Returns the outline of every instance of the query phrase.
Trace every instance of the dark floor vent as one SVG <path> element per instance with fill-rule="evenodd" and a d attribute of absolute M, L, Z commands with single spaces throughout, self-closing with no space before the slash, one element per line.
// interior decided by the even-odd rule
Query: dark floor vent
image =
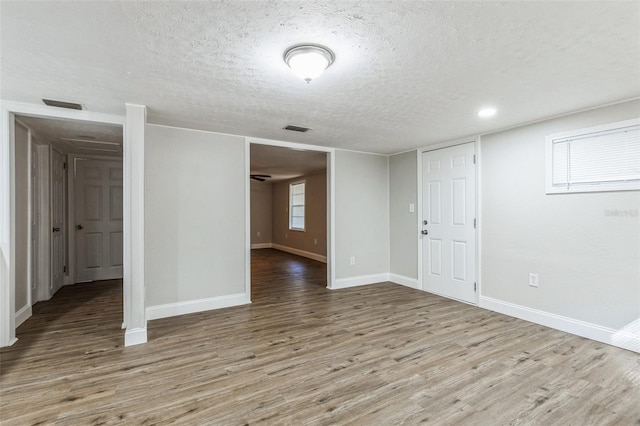
<path fill-rule="evenodd" d="M 55 100 L 46 99 L 42 99 L 42 100 L 46 105 L 51 106 L 69 109 L 79 110 L 83 110 L 82 104 L 61 101 Z"/>
<path fill-rule="evenodd" d="M 284 129 L 286 130 L 299 132 L 303 132 L 303 133 L 308 131 L 312 129 L 309 128 L 292 125 L 287 125 Z"/>

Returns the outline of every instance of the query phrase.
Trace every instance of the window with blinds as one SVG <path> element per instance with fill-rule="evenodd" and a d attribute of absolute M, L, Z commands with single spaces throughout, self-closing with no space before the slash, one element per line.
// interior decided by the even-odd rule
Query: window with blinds
<path fill-rule="evenodd" d="M 551 135 L 546 137 L 546 193 L 558 193 L 604 191 L 640 190 L 640 118 L 591 128 Z"/>
<path fill-rule="evenodd" d="M 305 182 L 300 182 L 298 183 L 290 184 L 289 211 L 289 230 L 298 230 L 305 231 Z"/>

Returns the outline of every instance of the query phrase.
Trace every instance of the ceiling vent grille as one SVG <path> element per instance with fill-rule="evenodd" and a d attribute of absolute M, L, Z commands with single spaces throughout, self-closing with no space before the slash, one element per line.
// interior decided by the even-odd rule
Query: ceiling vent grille
<path fill-rule="evenodd" d="M 56 107 L 78 110 L 83 110 L 83 108 L 81 104 L 77 103 L 66 102 L 62 101 L 46 99 L 42 99 L 42 100 L 46 105 Z"/>
<path fill-rule="evenodd" d="M 288 125 L 283 129 L 291 131 L 301 132 L 303 133 L 308 131 L 312 129 L 304 127 L 292 125 Z"/>

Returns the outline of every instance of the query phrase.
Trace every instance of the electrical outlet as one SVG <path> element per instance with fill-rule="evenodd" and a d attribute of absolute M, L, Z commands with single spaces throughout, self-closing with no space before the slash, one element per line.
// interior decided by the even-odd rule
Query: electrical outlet
<path fill-rule="evenodd" d="M 356 264 L 356 260 L 355 256 L 351 256 L 353 257 L 350 257 L 350 265 L 354 265 Z"/>
<path fill-rule="evenodd" d="M 261 236 L 261 232 L 259 231 L 257 231 L 257 237 L 260 237 Z"/>
<path fill-rule="evenodd" d="M 288 233 L 285 233 L 284 237 L 285 235 L 285 239 L 288 239 Z"/>
<path fill-rule="evenodd" d="M 539 287 L 539 283 L 538 274 L 534 273 L 529 273 L 529 286 L 535 287 Z"/>
<path fill-rule="evenodd" d="M 409 211 L 410 213 L 414 213 L 415 211 L 415 205 L 414 203 L 410 203 L 409 206 Z"/>
<path fill-rule="evenodd" d="M 317 239 L 318 238 L 314 239 L 314 245 L 317 245 Z"/>

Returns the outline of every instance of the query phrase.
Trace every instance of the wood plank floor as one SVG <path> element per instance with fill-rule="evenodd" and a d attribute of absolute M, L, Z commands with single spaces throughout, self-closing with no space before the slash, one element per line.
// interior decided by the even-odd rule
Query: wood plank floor
<path fill-rule="evenodd" d="M 269 424 L 287 425 L 326 424 L 383 425 L 391 424 L 482 425 L 640 425 L 640 355 L 634 353 L 390 283 L 332 291 L 325 289 L 325 264 L 273 250 L 255 250 L 252 257 L 253 304 L 149 322 L 149 344 L 124 349 L 121 325 L 121 282 L 102 282 L 62 288 L 51 301 L 35 305 L 33 316 L 18 329 L 19 342 L 0 351 L 0 404 L 2 425 L 50 424 L 71 425 L 123 424 L 161 424 L 218 425 Z"/>

